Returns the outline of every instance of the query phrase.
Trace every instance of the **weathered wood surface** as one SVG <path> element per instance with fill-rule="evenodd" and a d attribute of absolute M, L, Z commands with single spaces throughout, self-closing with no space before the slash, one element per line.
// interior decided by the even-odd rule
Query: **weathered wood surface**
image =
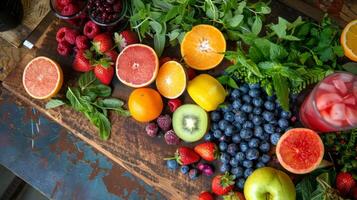
<path fill-rule="evenodd" d="M 109 141 L 101 141 L 98 135 L 96 128 L 81 114 L 68 107 L 64 107 L 48 110 L 44 109 L 45 101 L 34 100 L 27 95 L 22 85 L 22 73 L 25 66 L 33 57 L 42 55 L 47 56 L 59 62 L 63 69 L 65 77 L 64 84 L 73 84 L 78 74 L 74 73 L 71 68 L 71 57 L 61 57 L 56 52 L 56 47 L 55 34 L 58 28 L 61 24 L 60 20 L 55 20 L 44 32 L 42 36 L 36 44 L 38 48 L 33 55 L 26 55 L 12 73 L 3 82 L 4 87 L 31 105 L 69 130 L 78 137 L 94 147 L 111 159 L 123 166 L 123 167 L 149 184 L 153 186 L 169 199 L 196 199 L 198 194 L 203 190 L 209 190 L 211 181 L 211 178 L 201 176 L 196 181 L 189 180 L 188 176 L 180 174 L 178 171 L 174 172 L 169 171 L 165 166 L 164 158 L 174 153 L 176 146 L 170 146 L 166 145 L 163 138 L 151 138 L 145 135 L 145 124 L 139 123 L 130 118 L 124 118 L 117 115 L 111 115 L 110 119 L 112 123 L 112 133 Z M 280 15 L 292 21 L 298 14 L 296 11 L 274 0 L 272 6 L 273 13 L 269 16 L 270 20 Z M 123 85 L 115 78 L 113 85 L 114 89 L 113 96 L 126 100 L 133 89 Z M 212 74 L 218 73 L 222 70 L 222 66 L 208 72 Z M 63 95 L 66 85 L 64 85 L 59 95 Z M 185 93 L 185 100 L 190 101 L 189 97 Z M 193 146 L 195 144 L 189 144 L 182 143 L 181 145 Z"/>
<path fill-rule="evenodd" d="M 11 44 L 16 47 L 20 47 L 23 42 L 34 30 L 40 23 L 49 12 L 50 11 L 49 0 L 22 0 L 22 2 L 24 10 L 24 16 L 21 24 L 14 29 L 8 31 L 2 32 L 0 32 L 0 36 Z"/>

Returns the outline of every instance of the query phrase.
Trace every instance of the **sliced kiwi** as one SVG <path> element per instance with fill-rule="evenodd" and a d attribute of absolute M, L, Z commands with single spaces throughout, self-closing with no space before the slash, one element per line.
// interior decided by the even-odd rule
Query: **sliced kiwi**
<path fill-rule="evenodd" d="M 200 106 L 193 104 L 187 104 L 180 106 L 173 114 L 173 128 L 178 137 L 182 139 L 183 141 L 188 142 L 194 142 L 199 140 L 203 137 L 207 130 L 208 126 L 208 116 L 205 110 L 203 110 Z"/>

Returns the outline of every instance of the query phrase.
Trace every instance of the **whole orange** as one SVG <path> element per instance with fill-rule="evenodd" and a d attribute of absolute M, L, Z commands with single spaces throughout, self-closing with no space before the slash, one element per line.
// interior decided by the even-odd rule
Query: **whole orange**
<path fill-rule="evenodd" d="M 159 93 L 155 90 L 151 88 L 138 88 L 140 89 L 136 89 L 129 95 L 128 105 L 131 116 L 136 120 L 140 122 L 148 122 L 153 120 L 157 118 L 161 113 L 163 109 L 163 104 L 162 99 Z"/>

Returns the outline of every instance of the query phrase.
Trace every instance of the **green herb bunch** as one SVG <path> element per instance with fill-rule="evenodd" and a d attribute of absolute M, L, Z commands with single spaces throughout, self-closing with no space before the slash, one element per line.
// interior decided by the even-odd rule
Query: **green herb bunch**
<path fill-rule="evenodd" d="M 131 0 L 131 15 L 130 19 L 131 27 L 136 30 L 141 40 L 147 37 L 153 38 L 155 50 L 160 57 L 168 41 L 170 45 L 175 46 L 182 40 L 186 32 L 191 30 L 192 26 L 199 24 L 212 24 L 222 31 L 229 39 L 234 40 L 239 39 L 239 34 L 251 33 L 255 35 L 259 34 L 263 25 L 264 15 L 270 14 L 271 10 L 267 3 L 260 1 L 254 3 L 250 3 L 246 0 L 159 0 Z"/>
<path fill-rule="evenodd" d="M 92 71 L 81 74 L 79 78 L 78 83 L 78 87 L 68 87 L 66 94 L 66 100 L 53 99 L 46 104 L 46 109 L 50 109 L 67 104 L 76 110 L 84 114 L 99 130 L 99 134 L 101 139 L 106 140 L 109 138 L 111 131 L 111 124 L 108 118 L 108 111 L 111 110 L 122 116 L 128 116 L 130 115 L 128 111 L 122 108 L 124 102 L 117 98 L 109 97 L 112 92 L 111 88 L 107 85 L 101 84 Z"/>
<path fill-rule="evenodd" d="M 239 38 L 243 41 L 238 43 L 238 47 L 236 51 L 230 51 L 226 52 L 226 58 L 232 61 L 234 64 L 225 70 L 225 75 L 219 78 L 221 83 L 236 87 L 234 80 L 240 79 L 248 83 L 255 83 L 259 82 L 269 95 L 276 94 L 278 101 L 286 111 L 289 107 L 289 92 L 298 93 L 308 85 L 320 81 L 326 76 L 341 68 L 337 61 L 339 57 L 343 57 L 343 50 L 339 43 L 340 29 L 331 22 L 329 18 L 325 17 L 321 24 L 316 24 L 310 21 L 305 21 L 300 17 L 293 22 L 289 22 L 283 18 L 279 17 L 278 23 L 265 25 L 266 32 L 264 36 L 260 36 L 252 33 L 238 34 Z"/>

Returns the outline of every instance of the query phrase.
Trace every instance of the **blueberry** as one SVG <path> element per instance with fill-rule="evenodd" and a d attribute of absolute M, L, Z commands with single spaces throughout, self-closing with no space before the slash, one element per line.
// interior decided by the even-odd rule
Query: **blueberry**
<path fill-rule="evenodd" d="M 252 121 L 254 125 L 261 125 L 263 122 L 263 120 L 260 116 L 254 115 Z"/>
<path fill-rule="evenodd" d="M 219 127 L 218 123 L 212 123 L 211 128 L 211 130 L 215 131 L 213 130 L 218 130 L 219 128 Z"/>
<path fill-rule="evenodd" d="M 178 168 L 178 164 L 176 160 L 167 160 L 166 163 L 168 169 L 172 170 L 176 170 Z"/>
<path fill-rule="evenodd" d="M 239 162 L 243 162 L 241 161 L 245 160 L 245 154 L 242 152 L 238 152 L 235 156 L 235 157 Z"/>
<path fill-rule="evenodd" d="M 285 128 L 289 127 L 289 122 L 285 119 L 279 119 L 278 122 L 279 127 L 283 129 L 287 129 Z"/>
<path fill-rule="evenodd" d="M 248 115 L 248 119 L 251 121 L 253 119 L 254 115 L 253 113 L 249 113 Z"/>
<path fill-rule="evenodd" d="M 247 119 L 247 115 L 243 112 L 239 111 L 237 112 L 236 113 L 234 118 L 235 120 L 235 122 L 237 122 L 241 124 L 243 124 Z"/>
<path fill-rule="evenodd" d="M 265 109 L 271 111 L 273 111 L 275 108 L 275 103 L 271 101 L 266 101 L 264 104 Z"/>
<path fill-rule="evenodd" d="M 227 127 L 229 124 L 229 122 L 225 120 L 220 120 L 218 124 L 220 129 L 220 130 L 224 131 Z"/>
<path fill-rule="evenodd" d="M 263 162 L 260 162 L 256 163 L 255 167 L 256 165 L 256 168 L 260 168 L 265 167 L 265 164 Z"/>
<path fill-rule="evenodd" d="M 212 141 L 214 138 L 213 134 L 210 132 L 209 132 L 204 136 L 204 140 L 207 141 Z"/>
<path fill-rule="evenodd" d="M 229 163 L 232 167 L 237 167 L 239 162 L 238 161 L 237 159 L 233 157 L 233 159 L 232 157 Z"/>
<path fill-rule="evenodd" d="M 250 103 L 252 99 L 251 96 L 250 96 L 246 94 L 244 96 L 243 94 L 242 100 L 247 103 Z"/>
<path fill-rule="evenodd" d="M 182 166 L 181 166 L 180 170 L 182 174 L 187 174 L 188 173 L 190 169 L 189 166 L 184 165 Z"/>
<path fill-rule="evenodd" d="M 250 139 L 253 135 L 253 131 L 250 129 L 245 129 L 243 128 L 240 132 L 240 136 L 241 138 L 246 140 Z"/>
<path fill-rule="evenodd" d="M 232 137 L 232 142 L 237 144 L 238 143 L 242 142 L 241 141 L 241 138 L 239 134 L 234 134 Z"/>
<path fill-rule="evenodd" d="M 253 84 L 249 84 L 249 88 L 252 89 L 260 89 L 260 85 L 257 83 Z"/>
<path fill-rule="evenodd" d="M 262 114 L 262 115 L 265 121 L 266 120 L 268 122 L 272 121 L 274 118 L 274 114 L 273 113 L 268 111 L 264 111 Z"/>
<path fill-rule="evenodd" d="M 237 131 L 240 131 L 242 127 L 240 123 L 234 122 L 233 124 L 236 128 Z"/>
<path fill-rule="evenodd" d="M 233 101 L 232 105 L 233 109 L 237 110 L 241 108 L 242 104 L 241 100 L 239 99 L 237 99 Z"/>
<path fill-rule="evenodd" d="M 240 92 L 244 94 L 248 93 L 249 89 L 249 86 L 245 84 L 246 85 L 244 85 L 239 88 Z"/>
<path fill-rule="evenodd" d="M 218 139 L 222 136 L 222 132 L 220 130 L 216 130 L 213 132 L 213 136 Z"/>
<path fill-rule="evenodd" d="M 264 132 L 263 133 L 263 128 L 260 126 L 255 126 L 254 129 L 254 136 L 258 138 L 261 138 Z"/>
<path fill-rule="evenodd" d="M 268 154 L 263 154 L 260 159 L 264 164 L 265 162 L 265 164 L 269 162 L 271 158 Z"/>
<path fill-rule="evenodd" d="M 243 152 L 247 151 L 247 150 L 249 147 L 247 142 L 241 142 L 240 145 L 240 150 Z"/>
<path fill-rule="evenodd" d="M 227 136 L 232 136 L 232 135 L 235 130 L 234 126 L 230 125 L 229 124 L 225 130 L 224 129 L 224 134 Z"/>
<path fill-rule="evenodd" d="M 252 174 L 254 170 L 251 168 L 247 168 L 249 169 L 245 169 L 244 173 L 244 177 L 247 178 Z"/>
<path fill-rule="evenodd" d="M 231 142 L 231 138 L 229 136 L 223 135 L 219 138 L 220 143 L 221 142 L 227 142 L 227 143 Z"/>
<path fill-rule="evenodd" d="M 242 177 L 244 172 L 242 167 L 235 167 L 231 169 L 231 173 L 236 176 L 236 178 Z"/>
<path fill-rule="evenodd" d="M 224 115 L 224 119 L 229 122 L 233 122 L 234 120 L 234 114 L 231 112 L 226 112 Z"/>
<path fill-rule="evenodd" d="M 271 95 L 273 96 L 267 96 L 267 99 L 270 101 L 275 101 L 276 100 L 275 96 Z"/>
<path fill-rule="evenodd" d="M 251 148 L 255 148 L 259 147 L 259 139 L 255 138 L 253 138 L 248 142 L 248 146 Z"/>
<path fill-rule="evenodd" d="M 268 141 L 270 137 L 271 136 L 267 133 L 264 133 L 259 139 L 263 141 Z"/>
<path fill-rule="evenodd" d="M 258 107 L 254 107 L 252 112 L 254 113 L 252 114 L 259 115 L 262 113 L 262 109 Z"/>
<path fill-rule="evenodd" d="M 265 132 L 270 133 L 268 134 L 273 134 L 275 131 L 275 127 L 271 124 L 264 124 L 263 128 Z"/>
<path fill-rule="evenodd" d="M 259 157 L 259 152 L 258 150 L 254 148 L 251 148 L 247 150 L 246 153 L 246 158 L 249 160 L 257 160 Z"/>
<path fill-rule="evenodd" d="M 230 95 L 232 99 L 236 99 L 240 97 L 240 91 L 238 89 L 234 89 L 231 93 Z"/>
<path fill-rule="evenodd" d="M 273 145 L 277 145 L 280 138 L 280 134 L 275 133 L 270 136 L 270 141 Z"/>
<path fill-rule="evenodd" d="M 220 151 L 224 152 L 227 148 L 228 146 L 229 145 L 225 142 L 223 141 L 219 143 L 219 147 Z"/>
<path fill-rule="evenodd" d="M 220 167 L 220 171 L 223 173 L 227 171 L 230 171 L 230 165 L 226 163 L 222 164 Z"/>
<path fill-rule="evenodd" d="M 198 176 L 198 170 L 196 169 L 190 169 L 189 172 L 189 178 L 192 180 L 196 179 Z"/>
<path fill-rule="evenodd" d="M 220 158 L 220 159 L 222 163 L 228 163 L 230 160 L 230 156 L 226 153 L 221 153 Z"/>
<path fill-rule="evenodd" d="M 242 190 L 243 190 L 245 182 L 245 179 L 243 178 L 239 178 L 238 181 L 237 180 L 235 184 L 236 186 L 237 187 Z"/>
<path fill-rule="evenodd" d="M 291 113 L 286 111 L 281 111 L 280 116 L 281 118 L 286 119 L 290 119 L 291 115 Z"/>
<path fill-rule="evenodd" d="M 242 128 L 247 129 L 251 129 L 255 126 L 254 125 L 251 121 L 247 121 L 243 123 Z"/>
<path fill-rule="evenodd" d="M 268 142 L 264 141 L 263 141 L 260 145 L 259 149 L 263 152 L 265 153 L 269 152 L 270 148 L 270 144 Z"/>
<path fill-rule="evenodd" d="M 212 113 L 211 111 L 210 117 L 211 115 L 211 120 L 215 122 L 218 122 L 221 118 L 220 112 L 218 111 L 213 111 Z"/>
<path fill-rule="evenodd" d="M 253 165 L 253 161 L 249 160 L 244 160 L 242 166 L 243 164 L 243 167 L 247 168 L 251 168 Z"/>
<path fill-rule="evenodd" d="M 232 105 L 228 104 L 230 105 L 226 105 L 222 107 L 222 110 L 224 113 L 232 111 L 233 109 Z"/>
<path fill-rule="evenodd" d="M 253 108 L 250 104 L 245 103 L 245 104 L 242 105 L 241 109 L 243 112 L 250 113 L 252 112 Z"/>
<path fill-rule="evenodd" d="M 227 153 L 229 153 L 231 155 L 235 155 L 238 150 L 238 148 L 236 144 L 232 143 L 228 145 L 227 149 Z"/>
<path fill-rule="evenodd" d="M 236 180 L 236 187 L 242 190 L 243 190 L 244 186 L 245 180 L 244 178 L 240 178 L 240 180 L 239 178 L 237 182 Z"/>
<path fill-rule="evenodd" d="M 253 98 L 252 102 L 254 106 L 259 107 L 263 105 L 263 100 L 261 98 L 257 97 L 256 97 L 254 98 Z"/>
<path fill-rule="evenodd" d="M 252 89 L 249 91 L 249 95 L 254 98 L 255 97 L 259 97 L 260 95 L 260 90 L 256 89 Z"/>

